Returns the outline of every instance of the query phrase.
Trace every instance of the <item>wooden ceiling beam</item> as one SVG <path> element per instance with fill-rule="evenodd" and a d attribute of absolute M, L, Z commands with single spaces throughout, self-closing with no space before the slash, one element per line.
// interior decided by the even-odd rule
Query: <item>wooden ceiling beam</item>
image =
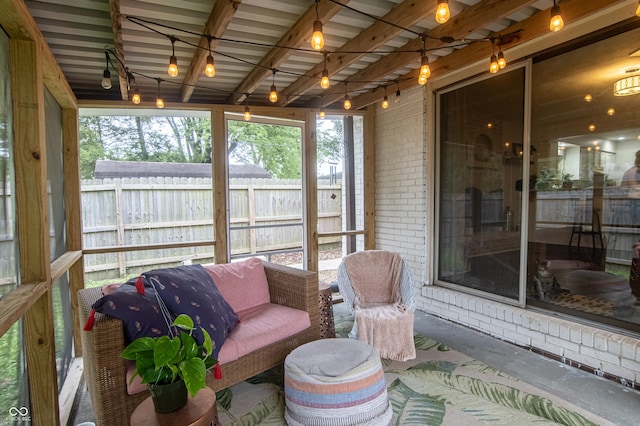
<path fill-rule="evenodd" d="M 116 65 L 118 70 L 119 86 L 122 100 L 128 100 L 128 93 L 127 70 L 125 70 L 122 64 L 126 63 L 124 53 L 120 7 L 120 0 L 109 0 L 110 13 L 111 19 L 115 54 L 119 60 Z"/>
<path fill-rule="evenodd" d="M 491 45 L 487 43 L 475 43 L 450 54 L 431 63 L 432 76 L 442 73 L 450 72 L 486 58 L 487 62 L 492 52 Z M 496 36 L 518 32 L 520 36 L 512 40 L 512 42 L 503 47 L 503 51 L 507 48 L 511 48 L 545 35 L 549 34 L 549 13 L 547 9 L 496 33 Z M 608 7 L 622 2 L 625 0 L 591 0 L 587 2 L 580 0 L 564 0 L 561 11 L 565 22 L 577 21 Z M 379 87 L 352 99 L 352 106 L 356 109 L 365 107 L 384 98 L 384 88 Z M 399 88 L 405 90 L 416 86 L 419 70 L 417 69 L 402 76 Z"/>
<path fill-rule="evenodd" d="M 450 44 L 439 40 L 444 37 L 451 37 L 459 40 L 467 37 L 481 28 L 497 20 L 507 16 L 528 5 L 535 3 L 535 0 L 484 0 L 455 16 L 446 23 L 438 26 L 426 33 L 426 49 L 430 50 L 448 46 Z M 349 89 L 354 90 L 365 85 L 364 81 L 376 81 L 392 73 L 399 68 L 415 63 L 419 64 L 420 58 L 419 52 L 423 47 L 423 40 L 419 37 L 412 40 L 396 50 L 401 53 L 392 53 L 350 77 L 354 83 L 349 83 Z M 323 102 L 326 106 L 336 102 L 344 96 L 343 92 L 323 97 Z M 415 55 L 408 53 L 410 51 L 416 51 Z"/>
<path fill-rule="evenodd" d="M 212 37 L 210 46 L 208 37 L 201 37 L 183 81 L 183 85 L 180 92 L 180 100 L 185 103 L 189 101 L 193 93 L 194 89 L 204 70 L 209 47 L 214 50 L 218 43 L 216 39 L 222 37 L 242 1 L 243 0 L 218 0 L 213 7 L 205 25 L 203 33 Z"/>
<path fill-rule="evenodd" d="M 371 51 L 379 47 L 407 28 L 434 14 L 436 5 L 433 1 L 429 7 L 414 0 L 405 0 L 400 4 L 396 6 L 383 16 L 382 20 L 395 23 L 398 27 L 377 20 L 371 25 L 336 51 L 327 56 L 326 68 L 330 77 L 357 61 L 365 53 L 343 53 L 347 52 L 364 52 Z M 279 105 L 284 106 L 289 104 L 318 84 L 325 66 L 324 60 L 306 73 L 307 75 L 298 79 L 281 92 Z M 317 80 L 307 76 L 319 76 Z"/>
<path fill-rule="evenodd" d="M 316 5 L 314 2 L 298 20 L 281 38 L 278 42 L 276 47 L 272 48 L 259 63 L 245 78 L 236 88 L 227 100 L 227 104 L 237 104 L 243 102 L 245 98 L 245 93 L 251 93 L 267 78 L 272 74 L 271 68 L 276 68 L 283 64 L 290 55 L 294 54 L 294 49 L 298 48 L 308 41 L 312 35 L 313 23 L 316 19 L 327 22 L 343 7 L 327 0 L 320 0 L 318 4 L 318 15 L 316 18 Z M 349 1 L 347 0 L 342 3 L 346 5 Z"/>

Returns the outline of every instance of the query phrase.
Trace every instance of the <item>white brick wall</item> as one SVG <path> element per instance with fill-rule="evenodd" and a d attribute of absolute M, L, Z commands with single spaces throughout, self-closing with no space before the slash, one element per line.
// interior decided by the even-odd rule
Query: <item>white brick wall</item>
<path fill-rule="evenodd" d="M 429 250 L 429 229 L 426 224 L 427 208 L 432 209 L 433 184 L 428 177 L 427 167 L 433 167 L 426 160 L 428 151 L 426 144 L 424 89 L 419 87 L 402 93 L 400 103 L 391 103 L 387 111 L 377 107 L 376 126 L 376 163 L 376 248 L 397 251 L 407 260 L 419 289 L 417 296 L 417 309 L 460 324 L 498 338 L 546 355 L 636 388 L 640 387 L 640 340 L 617 333 L 539 313 L 437 286 L 427 285 L 431 280 L 426 271 L 432 270 L 426 265 L 433 257 Z"/>

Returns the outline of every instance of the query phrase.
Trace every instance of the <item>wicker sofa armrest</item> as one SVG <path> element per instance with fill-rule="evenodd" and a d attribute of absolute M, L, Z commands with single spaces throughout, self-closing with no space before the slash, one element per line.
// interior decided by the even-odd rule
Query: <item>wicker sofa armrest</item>
<path fill-rule="evenodd" d="M 298 269 L 268 262 L 263 262 L 263 264 L 268 283 L 271 302 L 285 306 L 306 311 L 310 313 L 319 309 L 318 301 L 319 291 L 318 277 L 317 273 Z"/>

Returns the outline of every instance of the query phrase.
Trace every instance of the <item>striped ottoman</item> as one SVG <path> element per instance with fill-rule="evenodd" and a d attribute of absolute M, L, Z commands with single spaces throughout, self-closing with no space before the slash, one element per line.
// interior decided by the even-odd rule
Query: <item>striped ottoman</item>
<path fill-rule="evenodd" d="M 389 425 L 392 418 L 392 409 L 387 397 L 386 383 L 378 352 L 371 346 L 357 340 L 342 338 L 330 338 L 310 342 L 295 349 L 285 358 L 285 419 L 288 425 L 321 426 L 348 425 Z"/>

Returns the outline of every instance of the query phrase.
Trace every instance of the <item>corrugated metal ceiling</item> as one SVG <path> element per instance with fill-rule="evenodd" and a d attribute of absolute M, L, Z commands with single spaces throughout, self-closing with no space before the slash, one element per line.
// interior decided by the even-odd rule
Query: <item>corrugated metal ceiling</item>
<path fill-rule="evenodd" d="M 160 92 L 165 102 L 218 103 L 242 103 L 248 93 L 250 103 L 267 105 L 269 88 L 273 82 L 282 94 L 279 105 L 314 106 L 336 102 L 347 91 L 353 99 L 374 88 L 390 85 L 393 93 L 398 82 L 412 78 L 420 64 L 421 35 L 450 30 L 452 34 L 462 32 L 465 39 L 489 37 L 539 13 L 549 14 L 553 0 L 528 1 L 524 0 L 449 0 L 453 19 L 439 28 L 434 18 L 436 0 L 340 0 L 344 5 L 332 0 L 280 0 L 153 0 L 26 0 L 27 5 L 78 99 L 103 100 L 119 100 L 130 96 L 134 87 L 139 87 L 144 102 L 154 102 L 160 78 Z M 232 6 L 235 11 L 222 26 L 220 38 L 214 40 L 215 77 L 209 78 L 200 73 L 193 80 L 192 94 L 184 88 L 191 62 L 198 52 L 197 46 L 206 30 L 207 22 L 220 1 Z M 323 22 L 332 86 L 325 91 L 318 86 L 319 74 L 324 62 L 323 53 L 312 51 L 309 44 L 311 27 L 299 25 L 309 16 L 314 18 L 317 6 Z M 129 92 L 120 87 L 124 74 L 118 79 L 116 69 L 111 68 L 113 87 L 109 90 L 101 89 L 100 82 L 105 66 L 105 49 L 115 52 L 135 78 L 135 83 Z M 429 59 L 433 63 L 467 45 L 429 41 Z M 169 35 L 176 37 L 175 48 L 180 74 L 173 79 L 166 71 L 171 51 Z M 343 61 L 344 57 L 334 52 L 357 45 L 363 53 L 354 61 Z M 299 34 L 302 42 L 294 44 L 299 50 L 281 49 L 274 54 L 274 45 L 295 39 Z M 382 66 L 380 60 L 396 49 L 407 48 L 411 51 L 393 55 L 392 66 Z M 373 18 L 392 17 L 401 29 Z M 248 84 L 251 74 L 257 75 L 258 83 Z M 278 64 L 260 63 L 268 60 L 272 54 Z M 496 12 L 490 20 L 486 18 L 489 9 Z M 273 76 L 271 66 L 278 71 Z M 206 56 L 201 56 L 202 67 Z"/>

